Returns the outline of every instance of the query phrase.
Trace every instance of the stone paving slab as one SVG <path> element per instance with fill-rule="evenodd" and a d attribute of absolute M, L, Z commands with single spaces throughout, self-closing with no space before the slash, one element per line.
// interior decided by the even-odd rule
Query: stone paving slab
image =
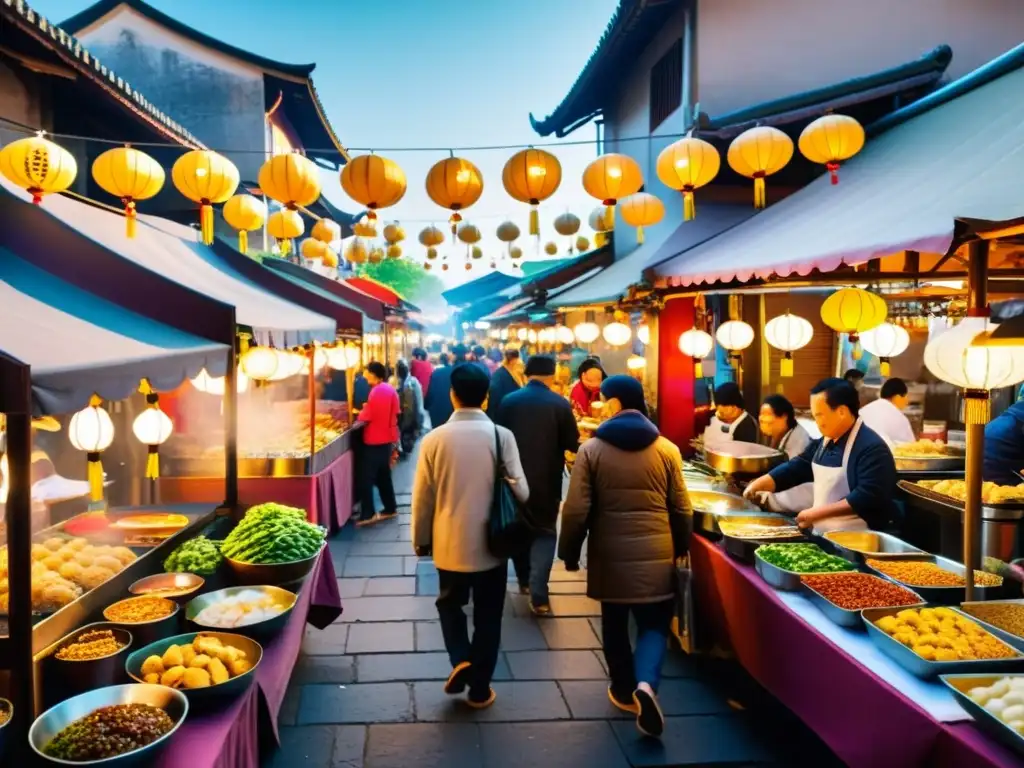
<path fill-rule="evenodd" d="M 335 623 L 321 630 L 309 625 L 306 626 L 300 652 L 310 655 L 339 655 L 344 654 L 348 636 L 348 626 L 343 624 Z"/>
<path fill-rule="evenodd" d="M 344 611 L 340 620 L 347 623 L 363 622 L 418 621 L 436 619 L 437 613 L 434 598 L 414 596 L 387 596 L 383 597 L 368 597 L 354 598 L 344 601 Z"/>
<path fill-rule="evenodd" d="M 368 579 L 362 596 L 388 596 L 415 595 L 417 586 L 415 577 L 402 576 L 398 577 L 393 576 Z"/>
<path fill-rule="evenodd" d="M 264 765 L 269 768 L 364 768 L 363 756 L 366 742 L 366 728 L 362 726 L 316 726 L 289 727 L 280 729 L 281 743 L 279 748 Z"/>
<path fill-rule="evenodd" d="M 415 718 L 409 686 L 405 683 L 369 683 L 348 685 L 323 684 L 302 686 L 296 721 L 298 725 L 325 724 L 342 724 L 400 722 L 411 722 Z"/>
<path fill-rule="evenodd" d="M 331 683 L 348 684 L 356 681 L 356 657 L 332 655 L 328 656 L 303 655 L 299 658 L 291 679 L 292 685 L 300 685 L 318 683 Z"/>
<path fill-rule="evenodd" d="M 739 715 L 718 716 L 667 717 L 665 731 L 660 740 L 643 737 L 631 721 L 612 721 L 611 726 L 630 764 L 636 768 L 672 766 L 700 766 L 727 763 L 769 761 L 776 755 L 763 743 L 746 718 Z"/>
<path fill-rule="evenodd" d="M 343 603 L 349 598 L 358 597 L 362 596 L 367 584 L 369 580 L 365 577 L 356 577 L 354 578 L 341 578 L 337 579 L 338 582 L 339 594 L 342 599 Z"/>
<path fill-rule="evenodd" d="M 730 714 L 732 710 L 720 693 L 702 682 L 685 679 L 667 679 L 662 681 L 658 693 L 659 703 L 665 716 L 692 715 Z M 632 715 L 620 711 L 611 704 L 607 696 L 608 680 L 583 681 L 560 681 L 559 685 L 574 719 L 632 719 Z"/>
<path fill-rule="evenodd" d="M 482 739 L 483 765 L 487 768 L 521 768 L 528 766 L 548 768 L 582 768 L 593 766 L 603 768 L 629 768 L 629 763 L 624 756 L 608 723 L 602 722 L 570 722 L 480 724 L 480 735 Z"/>
<path fill-rule="evenodd" d="M 373 725 L 369 726 L 364 765 L 368 768 L 430 768 L 436 767 L 465 768 L 482 765 L 481 740 L 479 726 L 472 723 L 418 723 L 401 725 Z"/>
<path fill-rule="evenodd" d="M 366 577 L 399 576 L 406 575 L 403 566 L 403 558 L 399 556 L 368 557 L 353 555 L 349 555 L 346 560 L 342 574 L 343 577 Z"/>
<path fill-rule="evenodd" d="M 408 542 L 400 541 L 370 541 L 372 542 L 361 543 L 358 548 L 358 554 L 361 556 L 371 557 L 376 556 L 406 556 L 412 554 L 412 548 Z"/>
<path fill-rule="evenodd" d="M 382 622 L 378 623 L 352 624 L 349 628 L 348 640 L 346 646 L 346 653 L 353 654 L 380 653 L 385 654 L 415 651 L 414 630 L 413 624 L 406 622 Z"/>
<path fill-rule="evenodd" d="M 451 671 L 451 666 L 447 652 L 435 652 L 396 654 L 371 654 L 358 656 L 357 666 L 359 682 L 413 681 L 446 680 Z M 493 679 L 501 681 L 511 680 L 511 673 L 504 654 L 500 654 Z"/>
<path fill-rule="evenodd" d="M 571 618 L 551 617 L 538 622 L 537 624 L 545 639 L 549 648 L 554 650 L 569 649 L 595 649 L 600 648 L 601 644 L 589 621 L 584 618 Z"/>
<path fill-rule="evenodd" d="M 570 718 L 569 710 L 556 684 L 552 681 L 540 681 L 518 682 L 495 682 L 492 686 L 498 697 L 494 705 L 484 710 L 473 710 L 461 698 L 447 696 L 436 682 L 421 682 L 413 684 L 416 717 L 416 721 L 439 722 L 505 722 L 566 720 Z"/>
<path fill-rule="evenodd" d="M 517 680 L 567 680 L 606 679 L 606 672 L 593 652 L 588 650 L 571 650 L 555 651 L 538 651 L 508 652 L 506 654 L 513 677 Z"/>

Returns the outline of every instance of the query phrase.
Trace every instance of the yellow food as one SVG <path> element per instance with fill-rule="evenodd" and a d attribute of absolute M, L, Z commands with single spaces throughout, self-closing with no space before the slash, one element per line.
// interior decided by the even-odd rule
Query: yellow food
<path fill-rule="evenodd" d="M 965 578 L 930 562 L 907 560 L 887 560 L 867 559 L 868 566 L 906 585 L 925 587 L 965 587 Z M 1002 577 L 980 571 L 974 571 L 974 582 L 976 586 L 1000 586 L 1003 581 Z"/>
<path fill-rule="evenodd" d="M 1024 605 L 1012 603 L 978 603 L 962 607 L 964 611 L 981 620 L 1019 637 L 1024 637 Z"/>
<path fill-rule="evenodd" d="M 195 656 L 188 666 L 191 668 L 198 668 L 205 669 L 209 664 L 211 660 L 211 657 L 204 654 L 200 654 Z"/>
<path fill-rule="evenodd" d="M 191 666 L 192 662 L 196 655 L 196 652 L 191 644 L 178 646 L 179 650 L 180 649 L 183 665 L 187 667 Z"/>
<path fill-rule="evenodd" d="M 893 447 L 893 453 L 895 457 L 910 458 L 935 458 L 950 455 L 946 445 L 942 440 L 931 440 L 926 438 L 922 438 L 914 442 L 898 444 Z"/>
<path fill-rule="evenodd" d="M 993 504 L 1024 502 L 1024 485 L 1005 486 L 985 481 L 982 485 L 982 503 Z M 918 485 L 939 494 L 948 496 L 961 501 L 966 501 L 966 481 L 957 479 L 948 479 L 939 481 L 929 480 L 917 481 Z"/>
<path fill-rule="evenodd" d="M 177 688 L 183 683 L 185 672 L 185 667 L 181 666 L 177 666 L 167 670 L 163 674 L 160 679 L 160 684 L 168 687 Z"/>
<path fill-rule="evenodd" d="M 207 668 L 208 672 L 213 684 L 217 684 L 226 681 L 230 678 L 230 674 L 222 661 L 216 658 L 211 660 Z"/>
<path fill-rule="evenodd" d="M 205 669 L 193 668 L 186 669 L 184 676 L 184 687 L 187 689 L 193 689 L 207 687 L 211 686 L 211 674 Z"/>
<path fill-rule="evenodd" d="M 164 673 L 165 669 L 162 658 L 156 655 L 151 655 L 142 663 L 141 672 L 145 677 L 151 674 L 161 675 Z"/>
<path fill-rule="evenodd" d="M 177 666 L 185 666 L 182 653 L 178 646 L 172 644 L 165 652 L 161 660 L 164 668 L 171 668 Z"/>
<path fill-rule="evenodd" d="M 247 672 L 253 667 L 244 650 L 221 642 L 219 638 L 212 637 L 199 633 L 192 643 L 169 645 L 162 656 L 151 655 L 143 663 L 136 677 L 148 682 L 152 681 L 169 687 L 192 689 L 207 687 L 226 682 Z M 213 651 L 218 654 L 197 653 L 196 646 Z"/>
<path fill-rule="evenodd" d="M 246 673 L 252 666 L 250 662 L 245 658 L 243 657 L 230 662 L 228 668 L 232 676 L 236 677 Z"/>
<path fill-rule="evenodd" d="M 64 539 L 57 537 L 51 537 L 42 543 L 43 546 L 54 552 L 58 551 L 65 543 Z"/>
<path fill-rule="evenodd" d="M 155 673 L 152 673 L 144 675 L 144 682 L 151 684 L 159 684 L 162 675 Z"/>
<path fill-rule="evenodd" d="M 875 626 L 915 652 L 922 658 L 932 661 L 949 661 L 1011 658 L 1020 655 L 1007 645 L 975 623 L 946 608 L 929 609 L 906 609 L 882 618 L 875 622 Z"/>

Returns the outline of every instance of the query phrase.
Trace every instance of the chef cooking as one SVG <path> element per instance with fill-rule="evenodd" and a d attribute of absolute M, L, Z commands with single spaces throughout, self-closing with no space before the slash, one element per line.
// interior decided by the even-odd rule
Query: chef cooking
<path fill-rule="evenodd" d="M 843 379 L 831 378 L 819 382 L 811 391 L 811 412 L 823 437 L 810 443 L 802 454 L 750 483 L 743 494 L 749 498 L 756 498 L 760 493 L 785 491 L 809 482 L 814 483 L 811 504 L 796 515 L 798 525 L 820 534 L 834 530 L 883 530 L 892 517 L 897 475 L 893 456 L 885 441 L 859 419 L 859 405 L 857 391 Z"/>
<path fill-rule="evenodd" d="M 798 423 L 793 404 L 782 394 L 773 394 L 766 397 L 760 408 L 758 419 L 760 430 L 768 446 L 785 453 L 789 459 L 796 458 L 804 452 L 811 441 L 811 437 L 805 428 Z M 756 502 L 770 511 L 794 515 L 813 505 L 813 483 L 808 482 L 787 490 L 774 493 L 763 492 L 758 494 Z"/>
<path fill-rule="evenodd" d="M 705 449 L 723 445 L 735 441 L 739 442 L 758 443 L 758 429 L 755 419 L 747 412 L 742 394 L 738 385 L 733 382 L 727 382 L 718 386 L 714 391 L 715 413 L 703 434 L 703 441 Z"/>

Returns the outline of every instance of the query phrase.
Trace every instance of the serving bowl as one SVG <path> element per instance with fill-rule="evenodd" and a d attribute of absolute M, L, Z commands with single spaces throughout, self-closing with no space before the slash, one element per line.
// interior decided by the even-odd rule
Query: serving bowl
<path fill-rule="evenodd" d="M 280 585 L 295 582 L 304 578 L 312 569 L 327 543 L 325 541 L 314 555 L 304 559 L 282 563 L 268 564 L 256 564 L 243 562 L 229 558 L 225 558 L 237 581 L 243 585 Z"/>
<path fill-rule="evenodd" d="M 121 621 L 110 618 L 109 612 L 113 607 L 131 600 L 136 600 L 143 596 L 135 596 L 114 603 L 104 609 L 103 615 L 108 623 L 127 629 L 131 632 L 136 644 L 150 643 L 177 632 L 180 624 L 180 606 L 175 601 L 168 601 L 173 605 L 173 609 L 169 615 L 155 619 L 139 622 Z"/>
<path fill-rule="evenodd" d="M 77 766 L 115 766 L 119 768 L 140 765 L 152 765 L 158 753 L 164 748 L 185 719 L 189 710 L 189 702 L 181 692 L 164 686 L 141 684 L 125 684 L 96 689 L 66 700 L 47 710 L 35 720 L 29 731 L 28 740 L 31 747 L 42 760 L 50 764 Z M 146 746 L 114 757 L 90 761 L 70 761 L 46 756 L 43 751 L 46 745 L 67 726 L 100 708 L 120 704 L 146 704 L 163 709 L 175 723 L 170 731 Z"/>
<path fill-rule="evenodd" d="M 0 710 L 6 710 L 9 715 L 8 719 L 4 722 L 0 724 L 0 759 L 4 756 L 8 732 L 7 727 L 11 722 L 13 718 L 13 703 L 4 698 L 0 697 Z"/>
<path fill-rule="evenodd" d="M 970 698 L 967 692 L 977 687 L 989 687 L 998 680 L 1005 677 L 1013 678 L 1022 676 L 1018 674 L 990 674 L 986 675 L 964 674 L 944 674 L 940 679 L 952 692 L 955 699 L 966 712 L 972 716 L 980 729 L 986 732 L 996 740 L 1013 750 L 1024 758 L 1024 736 L 1020 735 L 999 718 Z"/>
<path fill-rule="evenodd" d="M 263 585 L 265 586 L 254 586 L 231 587 L 202 595 L 191 600 L 185 607 L 185 615 L 187 620 L 205 629 L 216 631 L 228 631 L 254 638 L 267 638 L 279 632 L 285 625 L 297 599 L 297 594 L 279 587 Z M 255 623 L 231 627 L 215 626 L 199 622 L 195 619 L 204 609 L 246 590 L 260 592 L 269 597 L 284 608 L 283 612 L 271 618 Z"/>
<path fill-rule="evenodd" d="M 54 684 L 45 686 L 51 694 L 59 694 L 47 699 L 55 702 L 86 691 L 125 682 L 123 669 L 125 659 L 130 652 L 133 641 L 132 633 L 120 625 L 107 622 L 95 622 L 72 631 L 42 652 L 43 678 L 45 682 L 53 678 Z M 57 657 L 57 652 L 75 641 L 84 633 L 108 629 L 123 646 L 107 656 L 83 660 L 65 660 Z"/>
<path fill-rule="evenodd" d="M 205 579 L 198 575 L 190 573 L 159 573 L 138 580 L 131 584 L 128 591 L 134 596 L 153 596 L 181 602 L 186 601 L 205 584 Z"/>

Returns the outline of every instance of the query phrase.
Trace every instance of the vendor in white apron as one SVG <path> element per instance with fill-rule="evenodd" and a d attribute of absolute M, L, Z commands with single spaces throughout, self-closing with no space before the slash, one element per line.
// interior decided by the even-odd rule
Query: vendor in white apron
<path fill-rule="evenodd" d="M 766 397 L 760 408 L 758 419 L 760 431 L 769 446 L 785 453 L 789 459 L 795 458 L 803 453 L 811 442 L 811 438 L 806 429 L 797 422 L 795 409 L 790 401 L 781 394 L 773 394 Z M 788 490 L 775 493 L 761 493 L 756 500 L 763 507 L 769 511 L 794 515 L 813 505 L 813 483 L 809 482 Z"/>
<path fill-rule="evenodd" d="M 803 453 L 749 484 L 745 492 L 746 497 L 756 498 L 759 493 L 785 491 L 809 482 L 814 484 L 809 504 L 796 515 L 798 525 L 818 533 L 836 530 L 883 530 L 888 524 L 893 514 L 897 475 L 892 454 L 884 440 L 860 421 L 857 394 L 853 387 L 841 379 L 834 378 L 822 381 L 811 390 L 811 411 L 823 437 L 809 444 Z"/>
<path fill-rule="evenodd" d="M 704 447 L 720 447 L 731 442 L 757 443 L 757 426 L 755 421 L 746 410 L 742 394 L 737 384 L 731 381 L 718 386 L 714 391 L 715 414 L 703 434 Z"/>

